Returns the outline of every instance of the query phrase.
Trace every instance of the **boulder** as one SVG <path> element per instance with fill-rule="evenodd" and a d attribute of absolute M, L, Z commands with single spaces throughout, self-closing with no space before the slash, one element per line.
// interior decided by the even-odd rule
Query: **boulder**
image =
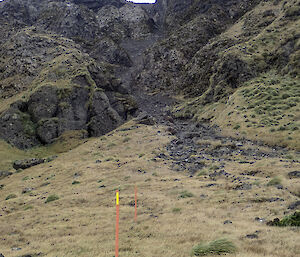
<path fill-rule="evenodd" d="M 45 159 L 41 159 L 34 158 L 30 159 L 18 160 L 13 163 L 13 168 L 17 170 L 20 169 L 26 169 L 37 165 L 45 162 Z"/>
<path fill-rule="evenodd" d="M 12 172 L 6 171 L 0 171 L 0 179 L 2 179 L 13 174 Z"/>
<path fill-rule="evenodd" d="M 296 178 L 300 178 L 300 171 L 293 171 L 288 173 L 288 177 L 291 179 Z"/>

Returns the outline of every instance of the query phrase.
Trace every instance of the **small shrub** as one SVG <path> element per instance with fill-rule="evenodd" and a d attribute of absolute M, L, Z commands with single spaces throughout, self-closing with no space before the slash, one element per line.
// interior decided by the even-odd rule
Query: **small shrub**
<path fill-rule="evenodd" d="M 78 181 L 74 181 L 73 180 L 72 185 L 80 184 L 80 182 Z"/>
<path fill-rule="evenodd" d="M 267 184 L 267 186 L 274 186 L 282 184 L 281 183 L 281 179 L 279 177 L 275 177 L 271 179 Z"/>
<path fill-rule="evenodd" d="M 284 217 L 284 218 L 280 220 L 277 218 L 276 217 L 273 221 L 269 221 L 267 224 L 267 225 L 274 226 L 278 226 L 282 227 L 287 226 L 300 226 L 300 212 L 295 212 L 295 213 Z"/>
<path fill-rule="evenodd" d="M 181 192 L 179 197 L 182 198 L 187 198 L 195 196 L 192 194 L 192 193 L 185 190 L 186 191 L 183 191 Z"/>
<path fill-rule="evenodd" d="M 232 253 L 236 251 L 236 248 L 233 243 L 226 239 L 220 239 L 207 243 L 202 243 L 194 247 L 192 251 L 192 255 L 195 256 L 203 256 L 211 254 L 218 255 L 225 253 Z"/>
<path fill-rule="evenodd" d="M 17 197 L 15 194 L 9 194 L 6 198 L 5 200 L 13 199 Z"/>
<path fill-rule="evenodd" d="M 240 124 L 239 126 L 238 124 L 234 126 L 233 129 L 238 130 L 240 128 Z"/>
<path fill-rule="evenodd" d="M 60 198 L 56 195 L 51 195 L 46 199 L 45 203 L 48 203 L 59 199 Z"/>

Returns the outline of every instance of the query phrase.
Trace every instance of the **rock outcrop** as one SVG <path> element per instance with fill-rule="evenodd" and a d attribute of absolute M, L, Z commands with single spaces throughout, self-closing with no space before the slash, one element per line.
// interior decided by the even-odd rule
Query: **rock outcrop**
<path fill-rule="evenodd" d="M 4 103 L 3 107 L 0 111 L 0 137 L 18 148 L 25 149 L 38 145 L 51 143 L 64 132 L 70 130 L 86 130 L 89 136 L 97 136 L 105 134 L 118 126 L 133 115 L 137 107 L 133 98 L 119 80 L 114 77 L 113 73 L 114 65 L 121 66 L 131 66 L 131 61 L 127 53 L 119 46 L 117 41 L 111 37 L 107 36 L 108 32 L 101 27 L 95 8 L 89 5 L 93 1 L 76 1 L 67 3 L 63 1 L 23 1 L 13 0 L 0 4 L 0 11 L 7 19 L 2 28 L 5 36 L 0 49 L 0 88 L 1 98 Z M 129 22 L 124 30 L 135 24 Z M 137 32 L 125 36 L 131 37 Z M 130 4 L 130 8 L 137 8 Z M 109 3 L 104 1 L 103 6 Z M 14 29 L 9 32 L 10 28 Z"/>

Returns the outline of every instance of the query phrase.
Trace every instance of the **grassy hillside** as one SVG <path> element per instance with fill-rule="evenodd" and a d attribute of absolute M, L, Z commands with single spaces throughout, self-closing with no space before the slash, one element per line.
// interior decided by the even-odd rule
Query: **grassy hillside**
<path fill-rule="evenodd" d="M 255 162 L 255 164 L 226 162 L 225 169 L 237 176 L 243 173 L 248 173 L 248 184 L 253 185 L 251 190 L 237 190 L 238 180 L 231 181 L 222 176 L 213 180 L 208 174 L 219 169 L 208 161 L 205 168 L 195 177 L 191 177 L 185 172 L 174 172 L 170 167 L 170 161 L 160 159 L 156 157 L 159 153 L 166 153 L 163 146 L 173 139 L 161 126 L 136 126 L 134 122 L 130 122 L 105 136 L 93 139 L 67 153 L 62 154 L 53 162 L 36 166 L 1 180 L 0 200 L 0 225 L 2 229 L 2 237 L 1 250 L 4 255 L 13 257 L 27 254 L 43 256 L 105 256 L 110 257 L 114 255 L 115 190 L 120 189 L 120 256 L 177 256 L 190 256 L 193 247 L 201 243 L 206 243 L 225 238 L 235 246 L 236 252 L 233 256 L 254 257 L 268 256 L 295 257 L 300 250 L 298 243 L 300 239 L 298 229 L 291 227 L 272 227 L 266 226 L 264 219 L 269 220 L 289 214 L 293 210 L 287 210 L 287 206 L 296 201 L 299 194 L 299 179 L 288 179 L 287 172 L 300 169 L 299 163 L 295 163 L 287 159 L 267 158 Z M 138 186 L 138 223 L 134 222 L 134 185 Z M 221 243 L 221 250 L 228 247 L 227 241 L 219 241 L 210 243 L 210 247 Z M 279 190 L 276 185 L 281 185 L 289 190 Z"/>
<path fill-rule="evenodd" d="M 198 120 L 209 119 L 230 132 L 231 135 L 239 135 L 253 139 L 262 140 L 271 145 L 279 145 L 298 150 L 300 149 L 299 140 L 300 136 L 299 125 L 300 110 L 299 101 L 300 83 L 299 74 L 300 70 L 299 63 L 300 57 L 299 32 L 300 22 L 299 15 L 300 1 L 270 1 L 261 3 L 242 17 L 232 26 L 219 36 L 215 38 L 196 54 L 191 63 L 186 66 L 187 76 L 181 90 L 194 94 L 199 91 L 202 95 L 187 100 L 175 108 L 175 115 L 193 117 Z"/>
<path fill-rule="evenodd" d="M 174 113 L 179 117 L 193 116 L 196 120 L 209 120 L 218 125 L 223 129 L 224 133 L 234 136 L 246 137 L 255 140 L 261 140 L 272 146 L 278 145 L 288 147 L 292 149 L 300 150 L 300 106 L 299 102 L 300 98 L 300 81 L 289 76 L 279 76 L 276 72 L 271 71 L 256 78 L 244 84 L 244 86 L 238 89 L 228 99 L 223 99 L 215 103 L 203 106 L 199 98 L 192 99 L 183 103 L 175 108 Z"/>

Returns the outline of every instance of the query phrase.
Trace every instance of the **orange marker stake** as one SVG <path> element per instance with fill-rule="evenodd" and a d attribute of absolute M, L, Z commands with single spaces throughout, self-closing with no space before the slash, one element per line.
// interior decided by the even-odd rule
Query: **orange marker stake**
<path fill-rule="evenodd" d="M 117 189 L 116 194 L 116 227 L 115 244 L 115 257 L 118 257 L 119 255 L 119 192 Z"/>
<path fill-rule="evenodd" d="M 137 188 L 135 185 L 135 212 L 134 221 L 137 222 Z"/>

